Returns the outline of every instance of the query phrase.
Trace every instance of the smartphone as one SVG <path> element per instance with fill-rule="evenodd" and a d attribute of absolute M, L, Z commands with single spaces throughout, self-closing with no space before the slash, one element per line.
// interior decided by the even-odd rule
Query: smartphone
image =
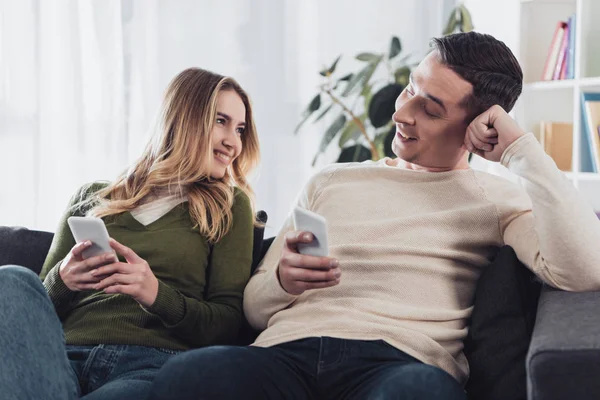
<path fill-rule="evenodd" d="M 295 207 L 293 211 L 293 219 L 295 230 L 300 231 L 304 231 L 312 233 L 314 238 L 311 243 L 306 243 L 298 244 L 298 250 L 301 254 L 325 257 L 329 255 L 327 228 L 327 223 L 325 218 L 318 214 L 300 207 Z"/>
<path fill-rule="evenodd" d="M 77 243 L 83 242 L 89 240 L 93 244 L 81 253 L 84 259 L 108 253 L 116 254 L 109 243 L 109 235 L 102 219 L 95 217 L 87 217 L 71 216 L 67 221 L 74 238 Z"/>

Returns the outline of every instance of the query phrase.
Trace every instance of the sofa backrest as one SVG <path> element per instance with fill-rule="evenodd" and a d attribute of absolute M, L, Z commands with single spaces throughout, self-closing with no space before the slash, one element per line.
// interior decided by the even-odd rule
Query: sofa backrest
<path fill-rule="evenodd" d="M 10 264 L 23 266 L 28 268 L 39 274 L 51 244 L 53 236 L 50 232 L 31 230 L 21 227 L 0 227 L 0 265 L 5 265 Z"/>
<path fill-rule="evenodd" d="M 4 227 L 0 226 L 0 265 L 18 265 L 26 267 L 30 269 L 39 275 L 52 241 L 54 233 L 42 231 L 32 230 L 22 227 Z M 263 254 L 262 247 L 264 232 L 264 226 L 255 226 L 254 231 L 253 254 L 252 270 L 254 271 Z M 267 221 L 268 217 L 265 211 L 259 211 L 256 218 L 264 225 Z"/>

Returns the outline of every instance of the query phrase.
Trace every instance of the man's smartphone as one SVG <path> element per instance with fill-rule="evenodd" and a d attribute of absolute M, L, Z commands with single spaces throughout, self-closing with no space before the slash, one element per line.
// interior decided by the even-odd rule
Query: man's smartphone
<path fill-rule="evenodd" d="M 293 213 L 293 219 L 295 230 L 313 233 L 314 239 L 311 243 L 306 243 L 298 244 L 298 250 L 301 254 L 325 257 L 329 255 L 327 229 L 327 224 L 326 220 L 323 216 L 300 207 L 295 207 Z"/>
<path fill-rule="evenodd" d="M 95 217 L 87 217 L 71 216 L 67 221 L 74 238 L 77 243 L 83 242 L 88 240 L 91 241 L 92 245 L 83 251 L 82 255 L 84 259 L 108 253 L 116 254 L 109 243 L 109 235 L 102 219 Z"/>

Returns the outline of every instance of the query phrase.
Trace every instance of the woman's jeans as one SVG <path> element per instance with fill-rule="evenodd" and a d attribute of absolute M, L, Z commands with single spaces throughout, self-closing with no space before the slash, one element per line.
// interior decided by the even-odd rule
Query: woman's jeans
<path fill-rule="evenodd" d="M 23 267 L 3 265 L 0 269 L 0 398 L 15 400 L 59 400 L 83 398 L 87 400 L 138 399 L 142 400 L 148 397 L 153 379 L 160 367 L 177 352 L 149 347 L 122 345 L 66 346 L 61 323 L 41 281 L 35 273 Z"/>

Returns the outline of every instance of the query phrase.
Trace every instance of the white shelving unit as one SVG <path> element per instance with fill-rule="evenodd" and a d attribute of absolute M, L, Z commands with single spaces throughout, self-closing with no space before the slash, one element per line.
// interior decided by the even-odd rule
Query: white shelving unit
<path fill-rule="evenodd" d="M 596 210 L 600 213 L 600 173 L 582 170 L 581 162 L 582 146 L 582 128 L 580 100 L 582 92 L 600 92 L 600 15 L 600 0 L 521 0 L 519 7 L 519 41 L 516 52 L 524 72 L 524 87 L 522 96 L 517 103 L 513 114 L 518 122 L 526 131 L 538 132 L 540 120 L 573 123 L 573 168 L 566 175 L 588 200 Z M 576 14 L 575 35 L 575 78 L 570 80 L 554 81 L 540 81 L 549 48 L 558 22 L 566 21 L 572 14 Z"/>

